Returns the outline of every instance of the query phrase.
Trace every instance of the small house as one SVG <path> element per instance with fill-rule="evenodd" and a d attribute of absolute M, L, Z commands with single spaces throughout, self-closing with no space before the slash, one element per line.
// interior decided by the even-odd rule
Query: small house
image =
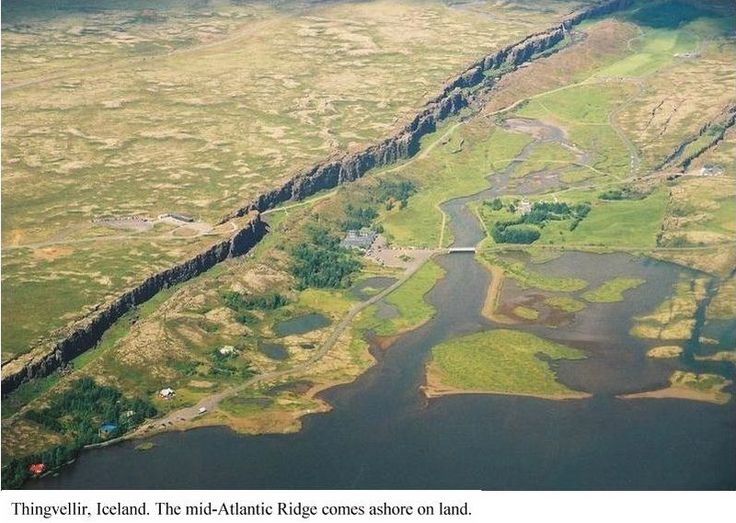
<path fill-rule="evenodd" d="M 198 409 L 198 413 L 201 414 L 203 414 L 207 412 L 207 408 L 205 407 L 201 407 Z"/>
<path fill-rule="evenodd" d="M 532 203 L 526 200 L 523 200 L 518 203 L 517 210 L 517 212 L 522 215 L 528 213 L 532 210 Z"/>
<path fill-rule="evenodd" d="M 168 212 L 159 216 L 159 219 L 172 219 L 176 221 L 182 222 L 191 223 L 195 221 L 194 216 L 190 214 L 181 212 Z"/>
<path fill-rule="evenodd" d="M 46 470 L 46 465 L 43 463 L 35 463 L 29 465 L 28 468 L 29 473 L 35 476 L 37 476 L 43 474 Z"/>
<path fill-rule="evenodd" d="M 700 172 L 700 176 L 719 176 L 723 174 L 723 168 L 716 165 L 706 164 L 701 168 Z"/>
<path fill-rule="evenodd" d="M 166 399 L 170 399 L 174 397 L 175 393 L 174 389 L 169 388 L 165 388 L 160 390 L 159 395 L 161 398 Z"/>

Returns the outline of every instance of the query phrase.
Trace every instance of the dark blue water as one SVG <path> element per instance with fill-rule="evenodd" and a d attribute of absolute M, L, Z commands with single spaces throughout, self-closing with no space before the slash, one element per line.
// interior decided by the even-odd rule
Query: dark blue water
<path fill-rule="evenodd" d="M 558 370 L 563 382 L 596 394 L 588 400 L 553 401 L 507 396 L 462 395 L 437 399 L 427 403 L 417 389 L 424 382 L 423 368 L 432 346 L 450 337 L 492 327 L 479 313 L 489 276 L 471 255 L 456 255 L 439 258 L 448 275 L 427 296 L 439 308 L 436 318 L 422 327 L 401 337 L 381 358 L 377 365 L 353 383 L 326 391 L 322 396 L 335 407 L 332 412 L 306 417 L 302 432 L 287 435 L 241 436 L 219 427 L 155 436 L 156 448 L 148 453 L 136 452 L 132 443 L 84 453 L 77 463 L 63 470 L 61 475 L 28 485 L 43 488 L 431 488 L 508 489 L 736 489 L 736 409 L 733 402 L 725 406 L 678 400 L 618 400 L 615 393 L 641 388 L 655 388 L 665 382 L 670 369 L 644 357 L 644 349 L 621 343 L 621 337 L 586 331 L 601 314 L 591 307 L 589 318 L 559 330 L 569 344 L 586 349 L 589 359 L 561 364 Z M 650 279 L 628 303 L 634 311 L 648 306 L 670 292 L 669 285 Z M 665 264 L 658 264 L 666 283 L 677 270 Z M 628 261 L 646 272 L 652 265 Z M 626 324 L 610 328 L 626 334 Z"/>
<path fill-rule="evenodd" d="M 582 276 L 594 283 L 622 274 L 646 279 L 646 283 L 627 293 L 624 303 L 590 305 L 563 326 L 532 325 L 519 327 L 585 350 L 588 359 L 555 364 L 560 380 L 572 388 L 594 394 L 585 400 L 553 401 L 522 397 L 485 395 L 460 395 L 427 401 L 418 390 L 424 382 L 424 368 L 432 347 L 449 338 L 495 327 L 480 314 L 490 279 L 488 273 L 470 253 L 437 257 L 447 274 L 425 298 L 438 310 L 436 316 L 422 327 L 403 335 L 385 352 L 374 351 L 380 361 L 353 383 L 325 391 L 322 395 L 334 408 L 331 412 L 306 417 L 301 432 L 285 435 L 241 436 L 220 427 L 154 436 L 155 450 L 144 453 L 133 450 L 136 442 L 84 453 L 75 464 L 63 470 L 62 475 L 28 483 L 31 488 L 189 488 L 212 489 L 303 488 L 606 489 L 736 489 L 736 401 L 725 405 L 666 399 L 619 400 L 615 395 L 636 390 L 651 390 L 664 386 L 676 362 L 649 359 L 644 355 L 651 344 L 628 336 L 633 316 L 647 312 L 669 295 L 682 270 L 671 265 L 623 255 L 598 255 L 575 253 L 533 268 L 551 274 Z M 456 246 L 475 245 L 484 235 L 474 216 L 465 205 L 475 197 L 450 201 L 442 207 L 449 215 Z M 508 286 L 511 300 L 529 291 Z M 484 198 L 503 188 L 499 187 L 476 196 Z"/>

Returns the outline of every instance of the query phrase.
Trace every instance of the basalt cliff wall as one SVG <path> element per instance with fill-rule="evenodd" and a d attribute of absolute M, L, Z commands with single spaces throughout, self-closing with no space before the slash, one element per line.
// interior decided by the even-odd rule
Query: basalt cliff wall
<path fill-rule="evenodd" d="M 410 122 L 390 137 L 361 151 L 334 156 L 292 176 L 280 186 L 263 194 L 222 218 L 219 224 L 251 214 L 250 220 L 229 239 L 222 241 L 180 264 L 150 276 L 141 283 L 112 300 L 99 306 L 85 318 L 63 328 L 52 334 L 56 341 L 47 342 L 5 364 L 2 370 L 2 393 L 7 394 L 29 379 L 46 376 L 96 344 L 107 329 L 124 314 L 136 306 L 146 301 L 163 289 L 191 279 L 227 259 L 245 253 L 266 234 L 266 226 L 258 213 L 275 207 L 290 200 L 301 200 L 318 192 L 360 178 L 373 168 L 388 165 L 416 154 L 422 137 L 435 131 L 442 121 L 458 113 L 473 102 L 475 89 L 492 87 L 493 82 L 486 72 L 510 70 L 549 50 L 562 41 L 570 28 L 586 19 L 605 15 L 627 6 L 631 0 L 609 0 L 591 6 L 570 15 L 557 25 L 545 31 L 531 35 L 518 42 L 482 58 L 444 85 L 440 93 L 426 104 Z"/>
<path fill-rule="evenodd" d="M 97 306 L 95 310 L 82 319 L 72 323 L 53 333 L 55 340 L 43 343 L 31 351 L 3 365 L 2 382 L 2 393 L 7 394 L 29 379 L 46 376 L 84 352 L 95 346 L 106 330 L 122 316 L 136 306 L 148 300 L 164 289 L 191 279 L 229 258 L 243 254 L 252 248 L 264 235 L 267 229 L 258 212 L 252 214 L 244 224 L 229 238 L 219 242 L 189 259 L 148 277 L 139 284 L 129 289 L 110 301 Z"/>
<path fill-rule="evenodd" d="M 434 131 L 443 120 L 458 113 L 473 102 L 475 88 L 492 88 L 493 82 L 486 73 L 495 70 L 510 70 L 529 61 L 563 41 L 568 30 L 575 25 L 587 19 L 605 15 L 628 6 L 632 0 L 611 0 L 596 4 L 571 14 L 557 25 L 545 31 L 533 34 L 518 42 L 482 58 L 444 85 L 440 93 L 428 102 L 410 123 L 388 138 L 359 152 L 345 154 L 330 158 L 292 176 L 280 186 L 263 194 L 223 217 L 219 223 L 244 215 L 253 210 L 265 211 L 291 200 L 300 200 L 310 196 L 321 190 L 332 188 L 340 184 L 356 180 L 373 168 L 380 167 L 411 157 L 418 151 L 421 138 Z"/>

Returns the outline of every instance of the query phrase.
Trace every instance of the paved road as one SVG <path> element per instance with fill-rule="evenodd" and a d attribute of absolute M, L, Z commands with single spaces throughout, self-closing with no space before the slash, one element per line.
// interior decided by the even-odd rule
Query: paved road
<path fill-rule="evenodd" d="M 116 441 L 155 434 L 202 416 L 199 410 L 203 408 L 209 411 L 214 410 L 220 402 L 260 383 L 265 383 L 291 375 L 302 373 L 308 370 L 320 361 L 331 349 L 360 312 L 379 301 L 403 285 L 412 275 L 418 271 L 431 256 L 426 257 L 417 257 L 398 280 L 384 290 L 367 300 L 353 306 L 338 323 L 327 338 L 308 361 L 286 370 L 270 372 L 258 375 L 240 384 L 209 396 L 203 399 L 195 405 L 174 411 L 162 418 L 153 421 L 143 426 L 136 431 Z"/>

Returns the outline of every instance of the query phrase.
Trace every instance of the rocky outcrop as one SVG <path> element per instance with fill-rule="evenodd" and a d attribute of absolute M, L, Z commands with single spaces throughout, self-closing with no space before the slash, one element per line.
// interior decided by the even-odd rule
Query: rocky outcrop
<path fill-rule="evenodd" d="M 736 124 L 736 104 L 732 104 L 723 109 L 723 110 L 717 118 L 705 124 L 699 129 L 697 133 L 680 143 L 655 169 L 660 170 L 667 167 L 676 167 L 682 172 L 686 171 L 693 161 L 707 151 L 714 147 L 723 140 L 725 134 L 728 129 Z M 684 154 L 687 149 L 704 135 L 708 135 L 710 140 L 701 146 L 693 149 L 691 148 L 687 154 Z"/>
<path fill-rule="evenodd" d="M 330 158 L 294 175 L 280 186 L 259 196 L 221 219 L 220 224 L 256 211 L 262 212 L 290 200 L 300 200 L 325 189 L 356 180 L 373 168 L 387 165 L 413 156 L 419 149 L 420 138 L 433 132 L 442 121 L 457 114 L 474 100 L 473 90 L 479 87 L 488 87 L 493 85 L 486 72 L 499 69 L 516 67 L 549 50 L 564 39 L 566 30 L 584 20 L 607 14 L 628 5 L 631 0 L 612 0 L 597 4 L 570 15 L 559 24 L 545 31 L 529 36 L 521 41 L 482 58 L 444 85 L 440 93 L 426 104 L 412 120 L 392 136 L 359 152 L 348 153 Z M 152 276 L 108 303 L 99 306 L 85 318 L 56 332 L 54 336 L 58 341 L 46 343 L 4 365 L 2 375 L 2 393 L 7 394 L 29 379 L 47 375 L 96 344 L 107 329 L 126 312 L 149 299 L 162 289 L 189 280 L 228 258 L 245 254 L 267 231 L 257 212 L 249 222 L 229 239 L 221 242 L 188 260 Z"/>
<path fill-rule="evenodd" d="M 254 213 L 247 222 L 230 238 L 214 245 L 193 257 L 174 266 L 150 276 L 142 282 L 110 301 L 99 306 L 91 313 L 84 318 L 56 331 L 52 336 L 58 340 L 45 343 L 3 365 L 2 384 L 2 394 L 7 394 L 29 379 L 46 376 L 87 350 L 95 346 L 107 329 L 122 316 L 136 306 L 148 300 L 163 289 L 187 281 L 204 272 L 226 259 L 245 253 L 257 243 L 266 232 L 266 225 L 258 213 Z"/>
<path fill-rule="evenodd" d="M 360 152 L 348 153 L 328 159 L 294 175 L 280 186 L 263 194 L 222 218 L 219 223 L 244 215 L 253 210 L 265 211 L 290 200 L 301 200 L 321 190 L 332 188 L 339 184 L 356 180 L 372 168 L 386 165 L 412 156 L 418 151 L 420 139 L 435 130 L 444 119 L 457 114 L 474 100 L 472 90 L 482 85 L 487 88 L 493 84 L 486 73 L 495 69 L 508 68 L 512 69 L 551 49 L 563 40 L 567 31 L 573 26 L 585 20 L 607 14 L 623 8 L 630 4 L 632 0 L 613 0 L 600 3 L 569 15 L 559 24 L 545 31 L 531 35 L 519 42 L 506 47 L 479 60 L 444 85 L 440 93 L 428 102 L 412 121 L 389 138 Z"/>

